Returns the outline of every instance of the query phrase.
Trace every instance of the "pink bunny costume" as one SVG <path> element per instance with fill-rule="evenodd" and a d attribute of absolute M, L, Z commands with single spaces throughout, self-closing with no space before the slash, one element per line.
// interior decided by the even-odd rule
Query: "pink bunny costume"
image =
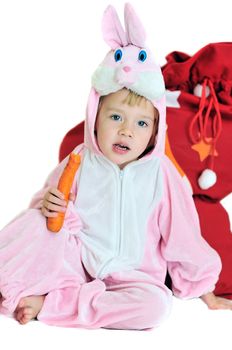
<path fill-rule="evenodd" d="M 73 192 L 77 194 L 75 203 L 69 203 L 63 228 L 58 234 L 50 233 L 46 227 L 46 220 L 39 209 L 44 195 L 51 186 L 56 186 L 60 175 L 67 161 L 62 161 L 50 175 L 43 189 L 35 195 L 29 208 L 10 223 L 0 232 L 0 291 L 2 295 L 1 312 L 13 313 L 20 299 L 25 296 L 34 295 L 46 295 L 45 301 L 37 319 L 49 324 L 60 326 L 91 328 L 145 329 L 157 326 L 168 316 L 171 306 L 172 292 L 164 285 L 167 269 L 172 279 L 174 295 L 183 298 L 198 297 L 213 290 L 221 269 L 221 263 L 218 255 L 201 237 L 198 219 L 189 189 L 164 153 L 165 129 L 165 112 L 164 83 L 160 68 L 155 64 L 151 53 L 145 46 L 145 35 L 143 27 L 130 5 L 125 4 L 125 33 L 113 7 L 109 6 L 104 13 L 103 22 L 103 36 L 112 49 L 92 76 L 92 86 L 88 103 L 84 144 L 77 146 L 75 151 L 81 155 L 82 161 L 73 185 Z M 94 133 L 99 97 L 119 90 L 124 87 L 130 89 L 150 100 L 159 111 L 159 125 L 155 148 L 145 156 L 129 164 L 122 170 L 103 155 L 98 147 Z"/>

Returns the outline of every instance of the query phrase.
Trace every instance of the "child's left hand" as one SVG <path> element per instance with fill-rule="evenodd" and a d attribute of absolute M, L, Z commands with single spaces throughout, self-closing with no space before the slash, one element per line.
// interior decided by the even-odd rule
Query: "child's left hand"
<path fill-rule="evenodd" d="M 60 192 L 57 188 L 53 187 L 48 190 L 44 196 L 41 206 L 41 211 L 44 216 L 48 218 L 51 217 L 57 217 L 59 213 L 64 212 L 62 213 L 66 212 L 67 208 L 67 202 L 64 200 L 64 196 L 62 192 Z M 75 198 L 74 194 L 70 193 L 69 196 L 69 201 L 70 201 L 74 202 Z"/>
<path fill-rule="evenodd" d="M 232 310 L 232 300 L 229 300 L 221 297 L 217 297 L 214 293 L 208 293 L 204 295 L 203 295 L 200 297 L 207 305 L 209 309 L 214 310 L 225 309 Z"/>

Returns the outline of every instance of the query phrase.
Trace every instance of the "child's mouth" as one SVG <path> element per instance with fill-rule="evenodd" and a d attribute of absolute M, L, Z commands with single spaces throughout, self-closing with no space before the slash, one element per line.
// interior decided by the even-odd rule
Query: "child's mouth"
<path fill-rule="evenodd" d="M 113 148 L 113 151 L 119 154 L 125 154 L 130 151 L 130 148 L 128 146 L 121 144 L 114 144 L 112 148 Z"/>

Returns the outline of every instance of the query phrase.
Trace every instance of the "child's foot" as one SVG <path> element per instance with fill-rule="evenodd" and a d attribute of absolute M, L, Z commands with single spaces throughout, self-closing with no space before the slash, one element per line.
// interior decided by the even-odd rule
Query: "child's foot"
<path fill-rule="evenodd" d="M 26 324 L 27 323 L 32 319 L 36 318 L 42 307 L 44 302 L 45 296 L 30 296 L 21 299 L 16 309 L 15 313 L 15 317 L 18 322 L 22 324 Z"/>

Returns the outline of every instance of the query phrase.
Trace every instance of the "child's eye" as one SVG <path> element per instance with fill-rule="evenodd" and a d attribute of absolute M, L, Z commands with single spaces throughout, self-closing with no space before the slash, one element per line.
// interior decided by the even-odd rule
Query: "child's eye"
<path fill-rule="evenodd" d="M 121 49 L 117 49 L 114 54 L 114 58 L 116 62 L 120 61 L 122 58 L 122 50 Z"/>
<path fill-rule="evenodd" d="M 122 118 L 118 115 L 116 114 L 112 114 L 114 115 L 111 115 L 111 119 L 115 120 L 116 121 L 122 120 L 120 119 Z"/>
<path fill-rule="evenodd" d="M 147 56 L 147 54 L 145 50 L 141 50 L 139 53 L 138 57 L 139 61 L 144 62 L 146 60 Z"/>
<path fill-rule="evenodd" d="M 138 120 L 138 125 L 142 127 L 146 127 L 149 125 L 147 123 L 141 120 L 139 122 Z"/>

